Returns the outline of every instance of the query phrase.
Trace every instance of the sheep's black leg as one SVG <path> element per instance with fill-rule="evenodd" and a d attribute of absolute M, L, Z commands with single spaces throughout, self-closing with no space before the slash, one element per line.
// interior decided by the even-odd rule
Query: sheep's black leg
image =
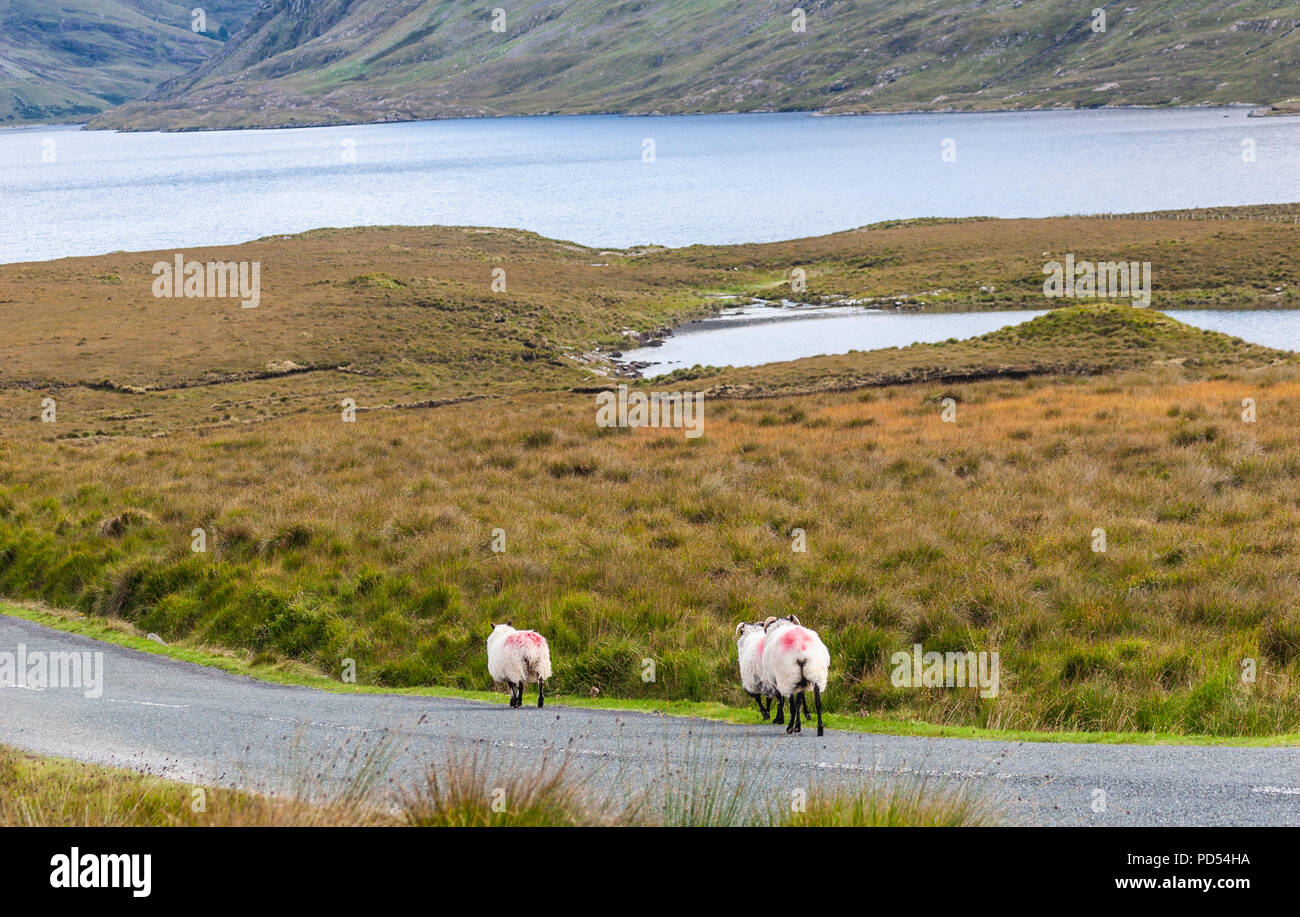
<path fill-rule="evenodd" d="M 760 703 L 762 707 L 762 714 L 765 721 L 769 719 L 772 705 L 772 701 L 770 697 L 760 695 Z"/>
<path fill-rule="evenodd" d="M 767 714 L 764 708 L 762 696 L 756 693 L 750 692 L 746 692 L 756 703 L 760 712 L 764 719 L 767 719 Z"/>
<path fill-rule="evenodd" d="M 802 710 L 804 717 L 811 718 L 811 712 L 806 700 L 806 692 L 801 692 L 800 696 L 802 704 Z"/>
<path fill-rule="evenodd" d="M 510 683 L 511 695 L 510 707 L 514 708 L 520 706 L 520 699 L 522 692 L 521 687 L 522 686 L 512 682 Z"/>
<path fill-rule="evenodd" d="M 772 721 L 774 725 L 782 725 L 785 723 L 784 708 L 785 704 L 784 695 L 777 694 L 777 713 L 776 718 Z"/>
<path fill-rule="evenodd" d="M 791 734 L 798 731 L 799 718 L 798 693 L 792 693 L 789 698 L 790 719 L 786 729 L 787 734 Z"/>
<path fill-rule="evenodd" d="M 539 676 L 538 683 L 538 687 L 539 693 L 537 707 L 541 709 L 544 705 L 544 691 L 542 679 Z"/>
<path fill-rule="evenodd" d="M 815 705 L 817 716 L 817 735 L 821 737 L 824 733 L 822 717 L 822 705 L 819 685 L 814 685 L 814 691 Z"/>

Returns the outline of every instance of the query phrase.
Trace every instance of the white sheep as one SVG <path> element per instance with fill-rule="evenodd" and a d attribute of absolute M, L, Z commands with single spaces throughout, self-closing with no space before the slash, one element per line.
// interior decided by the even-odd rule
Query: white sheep
<path fill-rule="evenodd" d="M 511 692 L 510 707 L 519 707 L 523 706 L 523 692 L 526 684 L 536 681 L 539 692 L 537 707 L 544 707 L 544 680 L 551 677 L 552 671 L 548 644 L 544 637 L 532 630 L 516 630 L 509 621 L 504 624 L 495 624 L 487 642 L 488 666 L 489 673 L 495 682 L 508 684 Z"/>
<path fill-rule="evenodd" d="M 809 687 L 813 688 L 817 720 L 817 735 L 823 735 L 821 692 L 826 688 L 829 672 L 830 654 L 816 632 L 801 625 L 797 617 L 792 615 L 782 618 L 769 618 L 764 622 L 765 638 L 762 660 L 765 677 L 771 680 L 779 695 L 789 699 L 791 716 L 786 733 L 801 733 L 800 701 L 806 707 L 804 693 Z"/>
<path fill-rule="evenodd" d="M 736 629 L 737 648 L 742 687 L 755 701 L 765 722 L 770 717 L 771 699 L 776 698 L 780 701 L 781 706 L 777 722 L 783 722 L 784 699 L 780 697 L 771 681 L 765 677 L 762 661 L 765 638 L 763 623 L 739 622 Z"/>
<path fill-rule="evenodd" d="M 777 702 L 776 718 L 771 722 L 777 725 L 785 724 L 785 699 L 766 672 L 763 663 L 765 636 L 764 622 L 740 622 L 736 629 L 738 658 L 743 688 L 756 702 L 764 720 L 769 719 L 773 697 Z M 804 714 L 811 716 L 805 699 L 803 709 Z"/>

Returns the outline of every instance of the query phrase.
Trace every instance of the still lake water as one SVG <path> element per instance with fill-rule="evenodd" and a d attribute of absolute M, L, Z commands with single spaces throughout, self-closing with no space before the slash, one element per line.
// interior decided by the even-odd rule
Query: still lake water
<path fill-rule="evenodd" d="M 721 315 L 683 324 L 660 345 L 623 351 L 621 362 L 650 364 L 640 371 L 646 379 L 691 366 L 750 366 L 820 355 L 906 346 L 913 343 L 969 338 L 1029 320 L 1045 313 L 1028 310 L 954 313 L 924 313 L 842 307 L 752 305 L 724 311 Z M 1300 351 L 1300 310 L 1170 310 L 1166 314 L 1183 322 L 1280 349 Z"/>
<path fill-rule="evenodd" d="M 726 310 L 719 316 L 682 324 L 660 345 L 623 351 L 622 362 L 650 363 L 640 373 L 647 378 L 694 366 L 749 366 L 813 356 L 907 346 L 912 343 L 969 338 L 1042 315 L 1042 311 L 1019 311 L 944 313 L 902 312 L 852 307 L 771 306 L 761 305 Z"/>
<path fill-rule="evenodd" d="M 1209 330 L 1222 332 L 1250 342 L 1284 350 L 1300 351 L 1300 310 L 1269 310 L 1168 310 L 1165 314 L 1182 322 Z"/>
<path fill-rule="evenodd" d="M 89 132 L 66 127 L 0 128 L 0 263 L 71 255 L 226 244 L 325 226 L 446 224 L 515 227 L 595 246 L 714 244 L 780 240 L 832 232 L 886 219 L 928 216 L 1039 216 L 1300 201 L 1300 118 L 1251 119 L 1240 109 L 1125 110 L 820 117 L 797 113 L 652 117 L 586 116 L 454 120 L 285 130 L 166 133 Z M 1256 163 L 1242 162 L 1242 140 L 1255 141 Z M 942 142 L 955 140 L 956 162 L 941 162 Z M 645 139 L 654 140 L 654 162 L 642 161 Z"/>

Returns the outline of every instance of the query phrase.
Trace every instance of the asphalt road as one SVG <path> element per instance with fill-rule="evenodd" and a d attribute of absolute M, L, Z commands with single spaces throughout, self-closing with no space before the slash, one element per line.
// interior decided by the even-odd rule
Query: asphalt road
<path fill-rule="evenodd" d="M 0 614 L 0 652 L 90 651 L 104 653 L 104 691 L 97 699 L 78 689 L 0 687 L 0 742 L 34 752 L 145 771 L 188 782 L 280 792 L 336 790 L 371 751 L 388 761 L 381 792 L 397 792 L 418 782 L 429 767 L 477 748 L 484 767 L 493 772 L 528 773 L 547 754 L 553 764 L 562 759 L 596 791 L 616 799 L 668 781 L 715 778 L 742 789 L 755 805 L 784 805 L 795 790 L 811 791 L 835 783 L 910 783 L 920 778 L 987 797 L 1010 823 L 1082 825 L 1300 825 L 1300 748 L 1081 745 L 900 737 L 830 731 L 820 740 L 812 729 L 794 737 L 771 725 L 741 726 L 648 714 L 574 708 L 550 703 L 542 710 L 435 697 L 334 693 L 268 684 L 54 630 Z"/>

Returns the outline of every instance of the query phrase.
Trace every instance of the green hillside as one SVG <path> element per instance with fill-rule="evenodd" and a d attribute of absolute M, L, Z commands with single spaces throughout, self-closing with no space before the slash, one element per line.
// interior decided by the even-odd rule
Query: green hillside
<path fill-rule="evenodd" d="M 0 124 L 83 120 L 110 107 L 143 95 L 160 81 L 192 69 L 215 52 L 240 27 L 262 0 L 235 0 L 180 2 L 169 0 L 63 0 L 53 3 L 30 0 L 8 0 L 0 5 Z M 192 10 L 201 7 L 206 15 L 202 33 L 193 30 Z"/>
<path fill-rule="evenodd" d="M 165 129 L 318 124 L 480 115 L 600 112 L 661 113 L 817 109 L 831 112 L 1239 103 L 1268 106 L 1300 95 L 1300 6 L 1282 7 L 1256 0 L 1151 0 L 1129 4 L 1051 0 L 979 0 L 962 4 L 932 0 L 808 0 L 800 5 L 807 29 L 795 31 L 794 3 L 769 0 L 540 0 L 526 4 L 470 4 L 448 0 L 274 0 L 255 15 L 246 29 L 198 69 L 163 84 L 146 99 L 97 118 L 92 126 Z M 1093 10 L 1100 5 L 1106 15 L 1105 31 L 1094 31 Z M 504 31 L 493 31 L 493 5 L 505 10 Z"/>

